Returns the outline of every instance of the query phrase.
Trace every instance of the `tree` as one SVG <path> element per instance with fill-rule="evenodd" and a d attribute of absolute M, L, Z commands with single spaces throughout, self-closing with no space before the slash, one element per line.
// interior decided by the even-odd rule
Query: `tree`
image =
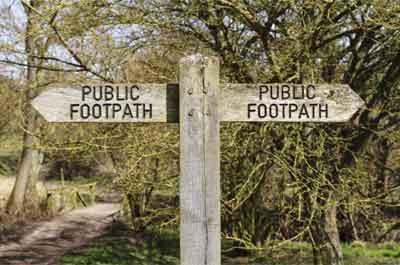
<path fill-rule="evenodd" d="M 315 252 L 315 263 L 322 263 L 322 248 L 330 264 L 342 264 L 341 235 L 350 225 L 352 233 L 348 238 L 368 238 L 368 229 L 364 227 L 374 218 L 359 218 L 363 215 L 372 216 L 371 209 L 394 193 L 397 183 L 386 178 L 393 178 L 386 166 L 389 148 L 399 139 L 400 30 L 399 7 L 395 1 L 341 1 L 293 0 L 271 1 L 267 0 L 239 1 L 216 0 L 208 1 L 161 0 L 115 1 L 79 1 L 66 5 L 54 0 L 49 8 L 35 9 L 31 3 L 24 6 L 38 16 L 54 50 L 62 50 L 66 56 L 59 56 L 50 52 L 39 55 L 32 53 L 28 64 L 9 60 L 3 62 L 41 69 L 46 72 L 68 73 L 64 77 L 76 83 L 83 80 L 94 79 L 110 82 L 128 79 L 138 81 L 149 77 L 165 82 L 175 75 L 168 64 L 160 64 L 156 61 L 163 57 L 163 62 L 174 61 L 161 47 L 180 52 L 191 44 L 190 52 L 201 52 L 220 56 L 223 63 L 223 80 L 236 82 L 347 83 L 366 101 L 366 107 L 348 124 L 327 125 L 315 124 L 234 124 L 223 126 L 223 209 L 224 235 L 235 242 L 234 248 L 256 248 L 271 239 L 270 243 L 299 239 L 312 241 Z M 127 173 L 119 180 L 122 185 L 134 183 L 125 192 L 140 194 L 139 187 L 146 191 L 154 187 L 145 183 L 153 177 L 131 180 L 143 169 L 128 162 L 123 171 Z M 124 71 L 124 67 L 136 58 L 133 53 L 144 55 L 145 59 L 139 60 L 139 69 Z M 100 138 L 90 140 L 91 146 L 101 146 L 109 151 L 108 139 Z M 162 147 L 153 142 L 155 151 L 162 149 L 164 154 L 175 149 Z M 122 135 L 128 130 L 106 127 L 105 135 L 114 129 Z M 146 161 L 146 165 L 158 165 L 158 156 Z M 133 147 L 137 155 L 144 150 L 141 142 Z M 123 39 L 116 32 L 117 27 L 128 33 Z M 150 43 L 155 46 L 156 51 L 144 48 Z M 179 46 L 180 38 L 188 42 Z M 379 150 L 379 158 L 375 159 L 375 150 Z M 149 171 L 149 176 L 158 175 Z"/>
<path fill-rule="evenodd" d="M 24 51 L 20 49 L 20 44 L 16 39 L 14 44 L 8 44 L 11 38 L 3 40 L 1 47 L 2 56 L 0 62 L 4 64 L 26 68 L 26 78 L 24 94 L 24 111 L 23 115 L 24 123 L 23 149 L 21 155 L 15 184 L 7 205 L 8 211 L 12 213 L 21 213 L 24 209 L 37 208 L 39 203 L 36 187 L 42 156 L 39 151 L 40 147 L 39 140 L 40 133 L 38 125 L 38 116 L 29 103 L 41 89 L 54 82 L 59 82 L 60 78 L 56 73 L 62 73 L 78 72 L 85 73 L 107 81 L 112 81 L 112 79 L 98 71 L 87 61 L 72 47 L 71 40 L 86 33 L 81 29 L 68 32 L 68 26 L 60 29 L 57 23 L 61 20 L 71 20 L 82 17 L 76 14 L 79 7 L 70 9 L 59 1 L 48 2 L 43 0 L 33 0 L 31 1 L 22 1 L 23 8 L 26 18 L 25 30 L 22 35 Z M 12 18 L 8 18 L 10 23 L 1 25 L 5 31 L 11 31 Z M 99 21 L 91 24 L 89 28 L 94 27 L 100 27 Z M 99 10 L 93 7 L 90 11 L 95 13 Z M 58 53 L 62 50 L 66 51 L 68 55 Z M 19 32 L 17 27 L 13 33 Z M 101 8 L 100 4 L 97 8 Z"/>
<path fill-rule="evenodd" d="M 26 197 L 31 202 L 37 201 L 36 186 L 36 179 L 38 175 L 38 168 L 40 164 L 40 158 L 39 151 L 34 147 L 35 143 L 35 136 L 37 125 L 37 115 L 29 103 L 33 98 L 37 89 L 37 72 L 32 66 L 36 63 L 35 54 L 37 54 L 37 49 L 34 37 L 36 33 L 37 21 L 37 17 L 33 12 L 31 8 L 37 8 L 39 5 L 39 1 L 31 0 L 28 7 L 25 4 L 25 12 L 27 17 L 25 41 L 25 51 L 27 55 L 27 68 L 26 83 L 28 86 L 25 93 L 25 109 L 24 114 L 25 120 L 25 124 L 23 140 L 23 148 L 19 164 L 16 181 L 7 205 L 7 211 L 14 213 L 19 213 L 22 211 Z"/>
<path fill-rule="evenodd" d="M 13 212 L 21 212 L 24 203 L 32 200 L 23 200 L 32 196 L 25 191 L 34 190 L 37 177 L 29 177 L 28 169 L 38 168 L 32 162 L 37 147 L 48 154 L 46 147 L 52 144 L 62 153 L 66 148 L 53 143 L 54 137 L 47 135 L 52 130 L 51 125 L 45 126 L 41 132 L 32 130 L 37 127 L 36 116 L 29 103 L 36 93 L 52 84 L 64 81 L 72 84 L 95 79 L 110 82 L 132 79 L 133 75 L 126 76 L 127 71 L 121 67 L 127 65 L 127 59 L 132 59 L 134 54 L 143 47 L 143 43 L 148 41 L 153 32 L 142 29 L 137 29 L 123 21 L 128 14 L 124 14 L 122 6 L 112 4 L 106 1 L 90 2 L 84 1 L 65 4 L 61 1 L 22 1 L 27 18 L 26 30 L 23 34 L 26 40 L 25 45 L 25 51 L 19 50 L 19 45 L 8 45 L 3 41 L 1 48 L 2 56 L 0 62 L 6 64 L 28 69 L 27 82 L 29 89 L 24 100 L 26 106 L 25 119 L 32 122 L 28 124 L 30 129 L 25 131 L 25 136 L 24 148 L 16 183 L 8 204 L 9 210 Z M 106 161 L 113 167 L 109 153 L 89 145 L 80 147 L 87 152 L 95 152 L 94 161 Z M 111 127 L 99 125 L 91 128 L 88 133 L 108 133 Z M 145 65 L 141 70 L 154 71 L 154 65 Z M 69 133 L 67 142 L 77 140 L 73 135 Z M 105 173 L 115 173 L 114 169 L 104 171 L 104 168 L 99 168 Z M 114 37 L 116 33 L 121 34 L 121 28 L 125 36 Z M 60 142 L 62 136 L 58 135 L 56 142 Z M 10 28 L 9 24 L 2 27 Z M 173 73 L 172 69 L 164 68 Z M 35 146 L 31 146 L 35 139 Z M 39 138 L 42 142 L 39 147 Z M 73 126 L 60 126 L 69 128 Z M 138 76 L 137 80 L 144 77 Z M 109 142 L 106 138 L 103 142 Z M 150 73 L 154 76 L 154 72 Z"/>
<path fill-rule="evenodd" d="M 145 24 L 196 37 L 203 45 L 204 49 L 210 49 L 222 58 L 226 79 L 248 82 L 260 81 L 265 82 L 308 82 L 312 83 L 329 82 L 347 83 L 366 100 L 367 106 L 353 121 L 351 125 L 275 125 L 273 131 L 269 125 L 242 125 L 242 129 L 247 128 L 262 137 L 259 133 L 264 130 L 266 139 L 273 138 L 269 150 L 255 148 L 254 153 L 264 154 L 264 164 L 270 160 L 266 153 L 275 155 L 274 163 L 279 163 L 289 177 L 290 182 L 299 188 L 290 197 L 300 198 L 295 209 L 303 209 L 307 215 L 300 235 L 310 231 L 310 235 L 319 246 L 327 244 L 330 264 L 342 264 L 343 255 L 340 244 L 338 210 L 344 210 L 352 190 L 362 190 L 366 187 L 361 185 L 358 161 L 362 160 L 369 146 L 377 144 L 383 138 L 391 138 L 391 131 L 399 129 L 398 89 L 400 80 L 400 49 L 398 5 L 390 1 L 269 1 L 263 0 L 242 2 L 218 0 L 212 1 L 150 1 L 133 2 L 129 7 L 138 12 L 142 12 Z M 248 167 L 255 168 L 261 162 L 256 158 Z M 263 178 L 264 169 L 257 173 L 259 181 Z M 248 197 L 259 193 L 252 189 Z"/>

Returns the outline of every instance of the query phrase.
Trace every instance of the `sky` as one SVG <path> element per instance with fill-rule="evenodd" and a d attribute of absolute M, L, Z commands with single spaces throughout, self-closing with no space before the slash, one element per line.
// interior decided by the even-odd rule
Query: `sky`
<path fill-rule="evenodd" d="M 25 16 L 23 10 L 22 3 L 21 5 L 21 0 L 0 0 L 0 7 L 1 9 L 6 8 L 11 8 L 12 11 L 14 15 L 18 17 L 22 20 L 25 20 Z"/>
<path fill-rule="evenodd" d="M 0 56 L 0 60 L 7 58 L 9 60 L 17 61 L 22 63 L 26 63 L 26 56 L 23 55 L 24 47 L 23 33 L 25 29 L 26 19 L 24 9 L 20 0 L 0 0 Z M 130 38 L 142 30 L 136 25 L 116 25 L 107 32 L 111 34 L 115 46 L 128 45 Z M 13 79 L 21 78 L 26 71 L 25 67 L 17 66 L 12 66 L 0 63 L 0 75 L 4 75 Z M 52 56 L 75 63 L 77 62 L 72 58 L 65 48 L 58 45 L 50 47 L 47 54 Z M 14 48 L 18 48 L 21 52 L 22 55 L 17 56 L 4 52 L 4 46 L 2 47 L 5 43 Z M 91 43 L 83 42 L 82 45 L 90 49 Z M 9 25 L 17 25 L 17 32 L 14 27 Z M 103 37 L 101 34 L 96 37 L 100 39 Z M 91 66 L 96 68 L 96 63 Z"/>
<path fill-rule="evenodd" d="M 0 18 L 9 20 L 16 24 L 21 30 L 25 27 L 26 19 L 21 2 L 20 0 L 0 0 Z M 13 44 L 17 47 L 16 43 L 19 43 L 19 47 L 23 50 L 23 42 L 17 40 L 16 37 L 19 35 L 6 25 L 0 28 L 0 43 L 8 43 Z M 0 64 L 0 74 L 14 79 L 20 77 L 24 69 L 20 67 L 15 67 L 3 64 Z M 4 59 L 6 57 L 11 55 L 5 54 L 0 51 L 0 59 Z"/>

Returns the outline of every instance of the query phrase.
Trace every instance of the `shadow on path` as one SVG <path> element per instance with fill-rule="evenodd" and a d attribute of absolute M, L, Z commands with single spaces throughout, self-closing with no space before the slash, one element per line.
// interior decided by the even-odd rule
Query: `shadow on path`
<path fill-rule="evenodd" d="M 0 245 L 0 264 L 5 265 L 52 265 L 57 264 L 59 258 L 68 251 L 86 244 L 90 240 L 106 233 L 108 229 L 115 220 L 120 208 L 119 204 L 104 203 L 98 204 L 85 208 L 74 210 L 62 216 L 57 217 L 51 221 L 45 222 L 40 225 L 32 232 L 22 237 L 19 241 L 3 245 Z"/>

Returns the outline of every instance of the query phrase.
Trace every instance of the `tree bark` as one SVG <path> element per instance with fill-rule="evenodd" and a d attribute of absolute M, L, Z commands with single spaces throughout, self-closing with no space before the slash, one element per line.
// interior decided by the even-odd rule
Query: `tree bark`
<path fill-rule="evenodd" d="M 343 265 L 343 255 L 342 248 L 340 242 L 339 233 L 337 225 L 337 203 L 335 199 L 331 199 L 328 206 L 325 211 L 325 227 L 324 227 L 328 242 L 328 256 L 330 265 Z"/>
<path fill-rule="evenodd" d="M 31 169 L 29 175 L 29 179 L 24 199 L 24 208 L 32 210 L 37 214 L 37 210 L 40 205 L 41 199 L 37 186 L 43 159 L 43 153 L 36 149 L 33 149 L 33 153 L 31 165 Z"/>
<path fill-rule="evenodd" d="M 9 213 L 18 214 L 23 210 L 25 198 L 29 189 L 30 199 L 28 200 L 33 201 L 37 199 L 31 196 L 37 196 L 36 185 L 36 181 L 31 181 L 33 160 L 40 161 L 34 158 L 39 157 L 38 150 L 34 149 L 35 139 L 34 134 L 37 127 L 37 116 L 33 108 L 31 107 L 30 102 L 35 97 L 36 83 L 36 76 L 35 69 L 30 66 L 34 64 L 34 36 L 35 32 L 34 27 L 34 16 L 31 7 L 35 7 L 37 4 L 37 0 L 31 0 L 29 3 L 30 7 L 25 5 L 25 10 L 27 18 L 25 45 L 25 51 L 27 55 L 27 72 L 26 81 L 28 87 L 25 94 L 25 98 L 24 115 L 25 121 L 23 143 L 23 147 L 17 172 L 16 180 L 11 194 L 7 204 L 7 210 Z"/>
<path fill-rule="evenodd" d="M 386 139 L 385 139 L 378 142 L 376 149 L 375 157 L 376 157 L 375 165 L 376 183 L 376 195 L 380 195 L 386 193 L 388 190 L 388 180 L 389 180 L 387 172 L 387 164 L 390 153 L 390 145 Z"/>

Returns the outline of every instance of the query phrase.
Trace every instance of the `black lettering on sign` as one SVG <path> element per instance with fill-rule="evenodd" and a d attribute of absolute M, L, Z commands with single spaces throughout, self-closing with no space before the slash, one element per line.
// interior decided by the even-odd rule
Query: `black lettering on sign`
<path fill-rule="evenodd" d="M 91 87 L 89 86 L 83 86 L 82 89 L 82 101 L 85 101 L 87 94 L 88 96 L 91 92 Z"/>
<path fill-rule="evenodd" d="M 298 118 L 301 119 L 304 117 L 302 116 L 306 116 L 306 118 L 310 118 L 309 117 L 307 109 L 307 106 L 303 104 L 302 104 L 300 108 L 300 112 Z"/>
<path fill-rule="evenodd" d="M 306 86 L 302 85 L 290 85 L 286 84 L 282 85 L 276 84 L 278 85 L 261 85 L 258 87 L 259 91 L 259 100 L 271 99 L 274 100 L 301 100 L 308 99 L 312 100 L 316 97 L 315 93 L 316 87 L 311 84 Z"/>
<path fill-rule="evenodd" d="M 116 100 L 119 101 L 124 101 L 125 99 L 124 95 L 123 95 L 121 95 L 119 87 L 117 87 L 116 91 L 115 89 L 116 93 Z M 125 93 L 124 93 L 126 97 L 126 92 L 127 91 L 125 91 Z M 126 87 L 125 88 L 125 89 L 126 90 Z"/>
<path fill-rule="evenodd" d="M 282 89 L 281 98 L 285 100 L 286 99 L 290 99 L 291 94 L 290 91 L 290 86 L 288 85 L 282 85 Z"/>
<path fill-rule="evenodd" d="M 152 119 L 153 115 L 153 104 L 135 103 L 127 104 L 113 103 L 104 103 L 88 104 L 70 104 L 70 116 L 71 120 L 81 120 L 96 119 L 94 120 L 103 119 L 115 119 L 116 117 L 120 117 L 124 120 L 125 119 Z"/>
<path fill-rule="evenodd" d="M 150 114 L 149 115 L 150 120 L 152 117 L 152 104 L 148 104 L 148 108 L 147 109 L 145 104 L 143 104 L 143 110 L 144 108 L 143 114 L 143 118 L 146 118 L 146 113 Z"/>
<path fill-rule="evenodd" d="M 316 117 L 316 109 L 320 104 L 315 103 L 311 103 L 310 105 L 309 103 L 309 106 L 312 110 L 312 117 Z"/>
<path fill-rule="evenodd" d="M 104 103 L 106 104 L 103 104 L 105 111 L 105 118 L 108 119 L 109 119 L 110 113 L 110 106 L 112 106 L 112 104 L 108 103 Z"/>
<path fill-rule="evenodd" d="M 74 113 L 78 113 L 80 111 L 75 107 L 79 107 L 79 104 L 71 104 L 70 107 L 70 119 L 73 120 L 74 118 Z"/>
<path fill-rule="evenodd" d="M 93 118 L 98 119 L 100 119 L 102 115 L 101 106 L 102 105 L 96 104 L 95 103 L 92 107 L 92 114 Z"/>
<path fill-rule="evenodd" d="M 276 89 L 272 89 L 274 88 L 271 84 L 269 91 L 270 89 L 270 98 L 273 99 L 279 99 L 280 95 L 280 86 L 278 85 L 277 84 Z M 274 93 L 275 91 L 275 95 Z"/>
<path fill-rule="evenodd" d="M 82 106 L 81 104 L 80 111 L 80 115 L 81 119 L 88 119 L 90 116 L 90 106 L 87 104 L 83 104 Z"/>
<path fill-rule="evenodd" d="M 250 103 L 249 105 L 248 103 L 248 116 L 249 120 L 251 118 L 251 114 L 252 112 L 256 112 L 256 109 L 252 107 L 256 107 L 258 105 L 254 103 Z M 260 93 L 260 97 L 261 99 L 261 95 Z M 260 91 L 261 93 L 261 88 Z"/>
<path fill-rule="evenodd" d="M 124 109 L 122 119 L 126 119 L 127 115 L 128 117 L 129 118 L 133 118 L 132 110 L 131 109 L 129 105 L 127 103 Z"/>
<path fill-rule="evenodd" d="M 313 119 L 314 120 L 318 118 L 323 119 L 327 119 L 329 116 L 328 105 L 326 104 L 312 103 L 317 97 L 316 90 L 318 89 L 313 84 L 305 85 L 273 84 L 275 85 L 258 85 L 258 99 L 266 103 L 251 103 L 247 104 L 247 115 L 248 119 L 256 118 L 261 119 L 267 118 L 268 119 L 281 119 L 288 120 L 292 119 L 301 120 Z M 300 100 L 304 102 L 294 103 L 293 100 Z"/>
<path fill-rule="evenodd" d="M 257 109 L 258 111 L 258 116 L 259 118 L 263 118 L 267 117 L 268 114 L 267 110 L 267 106 L 264 104 L 259 104 Z"/>
<path fill-rule="evenodd" d="M 274 119 L 275 118 L 277 118 L 279 116 L 278 105 L 275 104 L 271 104 L 269 107 L 269 116 Z"/>
<path fill-rule="evenodd" d="M 296 112 L 298 109 L 298 108 L 297 104 L 291 103 L 289 105 L 289 118 L 292 118 L 292 114 Z"/>
<path fill-rule="evenodd" d="M 286 107 L 290 104 L 286 103 L 282 103 L 278 105 L 282 106 L 282 113 L 281 111 L 282 115 L 282 118 L 286 118 L 286 114 L 287 108 Z"/>
<path fill-rule="evenodd" d="M 104 88 L 105 92 L 104 93 L 104 100 L 107 101 L 111 101 L 114 97 L 114 88 L 112 86 L 108 85 L 107 84 Z"/>
<path fill-rule="evenodd" d="M 316 97 L 315 94 L 315 89 L 316 89 L 314 85 L 308 85 L 306 91 L 307 99 L 311 99 L 310 100 L 315 98 Z"/>
<path fill-rule="evenodd" d="M 93 95 L 94 100 L 99 101 L 103 99 L 103 87 L 101 86 L 99 87 L 93 87 L 93 92 L 92 97 Z"/>
<path fill-rule="evenodd" d="M 122 110 L 122 106 L 119 104 L 113 104 L 113 118 L 115 118 L 115 114 Z"/>
<path fill-rule="evenodd" d="M 271 104 L 259 103 L 248 103 L 247 106 L 247 117 L 250 121 L 252 118 L 265 119 L 282 119 L 287 120 L 294 119 L 298 120 L 317 119 L 328 119 L 329 117 L 328 105 L 326 104 L 311 103 L 307 104 L 285 103 L 276 103 Z"/>
<path fill-rule="evenodd" d="M 133 91 L 134 89 L 138 91 L 140 90 L 138 86 L 135 85 L 130 88 L 131 92 L 130 94 L 131 98 L 133 101 L 137 101 L 139 98 L 139 94 L 135 96 L 133 96 L 134 92 Z"/>
<path fill-rule="evenodd" d="M 323 115 L 322 115 L 324 112 L 325 118 L 328 118 L 328 105 L 326 104 L 322 105 L 321 103 L 319 106 L 319 118 L 322 118 Z"/>
<path fill-rule="evenodd" d="M 131 105 L 135 107 L 136 118 L 140 117 L 139 116 L 139 113 L 141 104 L 139 103 L 135 103 Z"/>
<path fill-rule="evenodd" d="M 82 102 L 92 101 L 92 103 L 70 104 L 70 116 L 71 120 L 85 120 L 92 119 L 96 120 L 101 119 L 113 119 L 117 118 L 128 119 L 152 119 L 153 115 L 153 105 L 150 103 L 139 103 L 140 97 L 140 87 L 136 85 L 128 85 L 120 86 L 111 84 L 109 85 L 90 86 L 88 85 L 82 86 L 81 93 Z M 97 102 L 93 105 L 93 100 Z"/>
<path fill-rule="evenodd" d="M 262 100 L 263 100 L 263 95 L 267 93 L 268 93 L 269 89 L 268 86 L 262 85 L 259 87 L 259 99 Z"/>
<path fill-rule="evenodd" d="M 137 85 L 129 86 L 123 86 L 123 87 L 111 85 L 99 86 L 92 86 L 86 85 L 82 87 L 82 101 L 86 101 L 88 99 L 93 99 L 96 101 L 129 101 L 127 100 L 135 101 L 139 100 L 140 96 L 140 89 Z"/>

